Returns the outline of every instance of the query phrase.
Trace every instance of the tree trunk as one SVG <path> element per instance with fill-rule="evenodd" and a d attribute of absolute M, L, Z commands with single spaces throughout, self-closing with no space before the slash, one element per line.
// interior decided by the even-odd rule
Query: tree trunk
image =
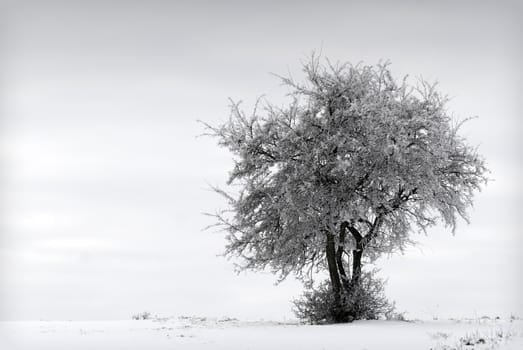
<path fill-rule="evenodd" d="M 363 248 L 361 247 L 361 243 L 357 242 L 357 249 L 353 250 L 353 260 L 351 285 L 355 286 L 359 284 L 360 281 L 362 268 L 361 267 L 361 260 L 363 252 Z"/>
<path fill-rule="evenodd" d="M 326 254 L 330 278 L 332 288 L 334 295 L 334 311 L 333 316 L 336 323 L 346 322 L 346 318 L 342 306 L 342 291 L 341 287 L 340 276 L 338 272 L 338 268 L 336 260 L 336 251 L 334 235 L 328 232 L 326 234 L 327 239 L 326 242 Z"/>
<path fill-rule="evenodd" d="M 340 226 L 340 231 L 339 242 L 338 247 L 336 253 L 336 261 L 338 268 L 342 286 L 343 286 L 346 292 L 348 292 L 350 286 L 348 273 L 347 274 L 343 265 L 343 258 L 342 260 L 344 249 L 344 245 L 346 237 L 347 222 L 342 222 Z"/>
<path fill-rule="evenodd" d="M 355 227 L 348 224 L 348 228 L 354 238 L 356 242 L 356 249 L 353 250 L 353 263 L 352 270 L 351 286 L 357 286 L 360 282 L 362 270 L 361 261 L 364 250 L 371 241 L 375 238 L 378 233 L 379 226 L 381 225 L 382 218 L 382 214 L 379 214 L 373 222 L 369 231 L 365 236 L 362 236 L 358 230 Z"/>
<path fill-rule="evenodd" d="M 353 255 L 352 274 L 351 282 L 351 286 L 355 286 L 359 283 L 361 275 L 361 260 L 363 252 L 363 238 L 359 231 L 353 226 L 349 225 L 348 228 L 354 238 L 356 242 L 356 249 L 352 250 Z"/>
<path fill-rule="evenodd" d="M 328 266 L 331 283 L 333 290 L 338 298 L 340 293 L 341 287 L 340 279 L 337 266 L 336 259 L 335 243 L 334 239 L 334 235 L 330 233 L 326 233 L 327 240 L 326 241 L 326 255 Z"/>

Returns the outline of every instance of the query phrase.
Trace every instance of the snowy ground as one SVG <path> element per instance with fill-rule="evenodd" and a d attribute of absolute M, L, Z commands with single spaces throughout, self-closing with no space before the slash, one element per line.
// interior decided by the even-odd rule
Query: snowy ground
<path fill-rule="evenodd" d="M 212 319 L 184 316 L 175 318 L 158 318 L 149 320 L 101 321 L 67 321 L 0 322 L 0 349 L 13 350 L 109 349 L 113 350 L 122 349 L 134 350 L 151 349 L 157 350 L 164 349 L 298 349 L 302 350 L 315 349 L 393 349 L 412 350 L 491 349 L 509 350 L 523 349 L 523 320 L 503 320 L 486 318 L 438 321 L 360 321 L 349 324 L 316 326 L 263 321 L 249 322 L 232 319 Z"/>

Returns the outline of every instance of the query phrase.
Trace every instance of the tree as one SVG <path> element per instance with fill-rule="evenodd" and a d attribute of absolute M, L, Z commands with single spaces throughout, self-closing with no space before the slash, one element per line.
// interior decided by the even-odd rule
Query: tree
<path fill-rule="evenodd" d="M 393 79 L 387 63 L 374 66 L 322 63 L 314 56 L 303 66 L 307 82 L 298 84 L 293 78 L 279 77 L 290 89 L 290 106 L 280 108 L 265 101 L 257 103 L 252 114 L 246 115 L 237 103 L 232 103 L 230 119 L 218 127 L 206 125 L 210 135 L 218 138 L 219 145 L 228 149 L 234 156 L 235 164 L 227 182 L 239 190 L 233 195 L 219 188 L 214 189 L 228 199 L 229 208 L 216 214 L 217 223 L 228 232 L 226 255 L 242 257 L 241 269 L 271 269 L 282 280 L 292 273 L 305 282 L 310 282 L 314 271 L 327 270 L 334 304 L 340 308 L 346 295 L 359 286 L 362 274 L 362 260 L 371 261 L 384 254 L 403 250 L 411 242 L 411 232 L 423 231 L 441 221 L 454 232 L 458 216 L 467 221 L 467 208 L 472 204 L 473 194 L 487 181 L 484 161 L 458 132 L 463 122 L 457 124 L 445 110 L 447 99 L 436 91 L 435 85 L 422 80 L 413 88 L 405 79 L 399 83 Z M 352 318 L 341 311 L 334 321 L 343 322 Z"/>

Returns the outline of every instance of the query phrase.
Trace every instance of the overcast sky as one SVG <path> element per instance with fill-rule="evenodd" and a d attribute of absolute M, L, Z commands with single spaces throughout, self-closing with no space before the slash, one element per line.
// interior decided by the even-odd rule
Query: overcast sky
<path fill-rule="evenodd" d="M 3 1 L 1 10 L 0 64 L 1 160 L 0 319 L 122 319 L 144 310 L 163 315 L 188 314 L 280 319 L 292 316 L 290 300 L 301 293 L 301 285 L 291 279 L 275 287 L 276 278 L 268 273 L 234 273 L 233 262 L 217 256 L 224 248 L 223 234 L 201 230 L 212 222 L 200 213 L 214 211 L 226 205 L 207 185 L 224 185 L 232 159 L 210 139 L 198 137 L 203 131 L 198 119 L 215 125 L 228 119 L 228 97 L 243 101 L 247 110 L 262 93 L 275 103 L 285 103 L 285 91 L 271 73 L 300 77 L 300 63 L 314 48 L 333 60 L 373 63 L 389 58 L 393 74 L 439 80 L 439 89 L 453 97 L 448 109 L 458 117 L 480 116 L 464 126 L 463 132 L 487 159 L 494 181 L 477 197 L 469 225 L 460 222 L 456 236 L 441 227 L 435 228 L 405 255 L 379 261 L 380 275 L 389 279 L 387 294 L 414 317 L 523 314 L 521 279 L 521 224 L 522 204 L 521 165 L 522 7 L 513 2 L 439 2 L 422 6 L 415 2 L 367 1 L 365 6 L 349 2 L 239 2 L 81 1 Z"/>

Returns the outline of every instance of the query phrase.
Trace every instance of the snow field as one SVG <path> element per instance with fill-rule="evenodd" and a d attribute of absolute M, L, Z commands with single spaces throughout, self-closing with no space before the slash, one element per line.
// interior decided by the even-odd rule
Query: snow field
<path fill-rule="evenodd" d="M 523 320 L 474 319 L 406 322 L 402 321 L 357 321 L 350 324 L 328 325 L 306 325 L 290 322 L 284 323 L 265 321 L 241 321 L 229 318 L 213 319 L 198 317 L 180 317 L 176 318 L 157 318 L 150 320 L 100 321 L 58 321 L 0 322 L 0 350 L 56 350 L 67 349 L 84 350 L 99 349 L 124 350 L 153 349 L 157 350 L 170 349 L 218 349 L 228 350 L 245 349 L 260 350 L 273 349 L 328 350 L 343 349 L 364 349 L 368 350 L 385 349 L 419 350 L 488 349 L 510 350 L 523 349 Z"/>

